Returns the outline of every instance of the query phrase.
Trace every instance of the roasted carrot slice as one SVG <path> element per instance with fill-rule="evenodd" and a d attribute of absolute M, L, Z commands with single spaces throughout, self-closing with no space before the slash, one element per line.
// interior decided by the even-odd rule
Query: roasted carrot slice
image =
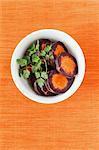
<path fill-rule="evenodd" d="M 71 79 L 69 79 L 64 75 L 60 73 L 58 73 L 58 72 L 54 70 L 55 71 L 51 71 L 49 75 L 49 78 L 47 82 L 48 82 L 48 85 L 51 90 L 51 92 L 56 93 L 56 94 L 63 93 L 69 89 L 72 84 L 74 80 L 74 78 L 70 80 Z"/>
<path fill-rule="evenodd" d="M 78 68 L 76 59 L 70 54 L 65 52 L 64 52 L 56 59 L 56 67 L 57 71 L 58 71 L 63 74 L 70 78 L 74 77 L 77 73 L 78 72 Z"/>
<path fill-rule="evenodd" d="M 68 80 L 64 75 L 57 73 L 58 74 L 54 74 L 52 77 L 52 83 L 54 86 L 56 90 L 57 88 L 61 90 L 65 88 L 67 86 L 68 82 Z"/>
<path fill-rule="evenodd" d="M 56 57 L 60 55 L 61 53 L 66 51 L 67 53 L 67 49 L 64 45 L 64 44 L 59 41 L 57 42 L 54 44 L 53 44 L 52 48 L 54 51 L 54 56 L 56 56 Z"/>

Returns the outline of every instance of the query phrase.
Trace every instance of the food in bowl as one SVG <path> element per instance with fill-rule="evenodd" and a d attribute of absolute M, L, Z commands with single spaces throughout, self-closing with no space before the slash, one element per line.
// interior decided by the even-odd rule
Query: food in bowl
<path fill-rule="evenodd" d="M 19 58 L 16 60 L 19 66 L 19 76 L 27 80 L 31 87 L 38 95 L 49 96 L 54 96 L 59 94 L 64 93 L 70 88 L 73 83 L 78 72 L 78 67 L 76 59 L 71 55 L 66 47 L 62 42 L 58 41 L 54 41 L 47 39 L 39 39 L 35 41 L 27 48 L 22 58 Z"/>

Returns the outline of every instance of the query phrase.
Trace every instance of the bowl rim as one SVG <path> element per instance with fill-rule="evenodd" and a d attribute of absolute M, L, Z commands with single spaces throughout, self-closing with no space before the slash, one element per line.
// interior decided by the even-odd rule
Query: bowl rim
<path fill-rule="evenodd" d="M 82 50 L 79 45 L 71 36 L 64 32 L 60 30 L 52 29 L 40 29 L 42 30 L 38 30 L 34 31 L 23 38 L 17 45 L 13 52 L 11 59 L 11 72 L 12 78 L 16 86 L 22 94 L 31 100 L 35 101 L 36 102 L 47 104 L 51 104 L 63 101 L 64 100 L 66 100 L 74 94 L 78 89 L 81 85 L 83 81 L 85 73 L 85 58 Z M 16 59 L 16 54 L 19 48 L 22 44 L 23 42 L 24 44 L 26 40 L 33 36 L 37 36 L 35 35 L 39 33 L 42 34 L 44 34 L 45 31 L 45 33 L 50 32 L 60 34 L 62 36 L 63 34 L 65 39 L 65 36 L 68 40 L 70 44 L 71 43 L 73 47 L 74 45 L 75 47 L 75 44 L 78 49 L 79 50 L 82 63 L 82 72 L 77 83 L 77 86 L 76 84 L 74 88 L 72 85 L 68 91 L 65 92 L 65 93 L 57 95 L 58 96 L 53 96 L 49 97 L 45 96 L 41 96 L 36 94 L 36 95 L 27 91 L 25 87 L 22 87 L 22 86 L 19 81 L 18 78 L 16 80 L 16 74 L 14 70 L 15 65 L 14 65 L 16 60 L 15 57 Z M 69 90 L 71 89 L 72 87 L 72 90 Z M 67 96 L 66 94 L 68 92 Z"/>

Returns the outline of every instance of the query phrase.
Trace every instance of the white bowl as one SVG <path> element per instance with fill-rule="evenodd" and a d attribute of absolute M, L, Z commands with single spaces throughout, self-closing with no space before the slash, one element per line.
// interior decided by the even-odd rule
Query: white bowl
<path fill-rule="evenodd" d="M 11 71 L 12 77 L 14 81 L 14 82 L 17 87 L 21 92 L 24 95 L 30 99 L 37 102 L 48 104 L 52 103 L 56 103 L 67 99 L 77 91 L 77 90 L 80 86 L 83 80 L 85 71 L 85 61 L 83 53 L 80 47 L 77 43 L 72 37 L 65 33 L 61 31 L 52 29 L 45 29 L 43 30 L 39 30 L 31 33 L 21 40 L 15 49 L 12 56 L 11 63 Z M 76 58 L 78 65 L 78 73 L 72 85 L 69 89 L 69 90 L 62 94 L 55 96 L 41 96 L 36 94 L 31 88 L 27 82 L 27 81 L 19 77 L 18 70 L 19 66 L 17 65 L 16 60 L 17 58 L 21 58 L 23 55 L 25 51 L 32 42 L 41 38 L 43 38 L 50 39 L 63 42 L 66 46 L 71 54 Z"/>

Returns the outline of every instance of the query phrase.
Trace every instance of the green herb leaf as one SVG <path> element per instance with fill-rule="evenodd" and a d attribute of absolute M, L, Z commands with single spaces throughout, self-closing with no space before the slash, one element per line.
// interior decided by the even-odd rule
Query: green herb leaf
<path fill-rule="evenodd" d="M 48 80 L 48 74 L 44 71 L 42 72 L 41 73 L 41 77 L 46 80 L 47 78 Z"/>
<path fill-rule="evenodd" d="M 29 56 L 25 56 L 22 58 L 27 60 L 27 64 L 31 63 L 30 62 L 30 57 Z"/>
<path fill-rule="evenodd" d="M 33 53 L 34 55 L 34 51 L 29 51 L 29 55 L 30 57 Z"/>
<path fill-rule="evenodd" d="M 18 64 L 22 67 L 27 65 L 27 59 L 19 58 L 21 59 L 18 59 L 16 60 Z"/>
<path fill-rule="evenodd" d="M 40 72 L 35 72 L 35 76 L 36 78 L 40 78 Z"/>
<path fill-rule="evenodd" d="M 33 43 L 28 49 L 28 51 L 33 51 L 35 48 L 35 44 Z"/>
<path fill-rule="evenodd" d="M 39 69 L 40 71 L 42 67 L 41 66 L 42 63 L 40 59 L 36 64 L 32 65 L 32 72 L 34 73 L 38 71 Z"/>
<path fill-rule="evenodd" d="M 29 70 L 23 70 L 23 75 L 22 75 L 24 79 L 25 79 L 29 78 L 30 72 Z"/>
<path fill-rule="evenodd" d="M 46 54 L 46 53 L 43 49 L 43 51 L 41 51 L 41 55 L 43 58 Z"/>
<path fill-rule="evenodd" d="M 51 45 L 47 45 L 44 49 L 44 51 L 48 53 L 51 49 Z"/>
<path fill-rule="evenodd" d="M 41 78 L 39 78 L 38 80 L 37 78 L 37 83 L 40 88 L 42 88 L 44 86 L 45 82 L 45 80 Z"/>
<path fill-rule="evenodd" d="M 40 70 L 41 69 L 41 65 L 42 63 L 40 59 L 36 65 L 37 70 Z"/>
<path fill-rule="evenodd" d="M 34 42 L 28 49 L 29 53 L 29 57 L 30 56 L 36 52 L 36 48 Z"/>
<path fill-rule="evenodd" d="M 34 74 L 37 70 L 36 66 L 34 65 L 32 65 L 32 71 Z"/>
<path fill-rule="evenodd" d="M 40 60 L 39 56 L 35 55 L 32 55 L 32 62 L 36 63 Z"/>

